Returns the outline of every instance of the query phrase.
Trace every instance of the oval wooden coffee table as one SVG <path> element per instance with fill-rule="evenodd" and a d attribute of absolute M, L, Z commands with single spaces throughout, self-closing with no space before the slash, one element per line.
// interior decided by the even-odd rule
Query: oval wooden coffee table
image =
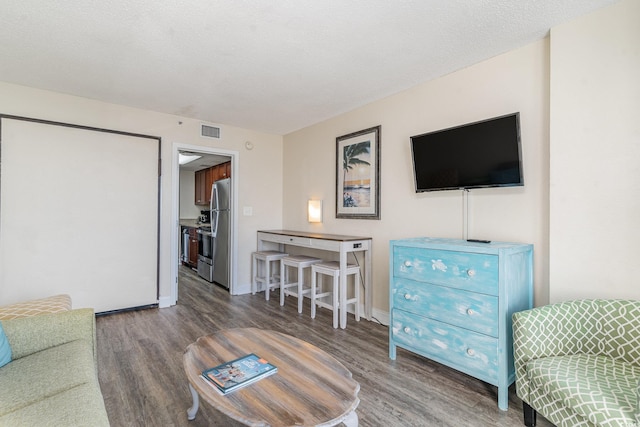
<path fill-rule="evenodd" d="M 193 421 L 198 410 L 200 397 L 222 413 L 246 425 L 255 426 L 332 426 L 342 422 L 349 427 L 358 425 L 358 418 L 355 410 L 359 403 L 358 394 L 360 387 L 351 374 L 340 362 L 322 350 L 304 341 L 278 332 L 253 328 L 224 330 L 201 338 L 187 347 L 183 357 L 183 362 L 194 404 L 188 411 L 188 418 Z M 277 367 L 279 372 L 226 395 L 221 394 L 201 376 L 202 371 L 242 356 L 249 353 L 255 353 Z"/>

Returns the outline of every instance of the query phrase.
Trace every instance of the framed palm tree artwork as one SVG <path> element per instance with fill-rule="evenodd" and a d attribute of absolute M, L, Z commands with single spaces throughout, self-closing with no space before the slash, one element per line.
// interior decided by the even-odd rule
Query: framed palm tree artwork
<path fill-rule="evenodd" d="M 381 125 L 346 135 L 336 138 L 336 218 L 369 219 L 380 219 L 380 142 Z"/>

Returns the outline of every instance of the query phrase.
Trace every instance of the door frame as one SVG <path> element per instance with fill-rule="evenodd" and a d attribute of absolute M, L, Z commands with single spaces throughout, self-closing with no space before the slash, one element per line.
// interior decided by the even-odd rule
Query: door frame
<path fill-rule="evenodd" d="M 177 303 L 178 295 L 178 270 L 180 263 L 179 251 L 181 240 L 179 210 L 179 187 L 180 179 L 179 156 L 180 151 L 227 156 L 231 158 L 231 184 L 232 212 L 230 217 L 231 223 L 230 283 L 229 292 L 234 296 L 237 283 L 237 246 L 238 232 L 237 228 L 238 220 L 238 186 L 239 176 L 238 171 L 239 155 L 238 151 L 227 150 L 218 148 L 178 143 L 172 143 L 172 169 L 171 236 L 171 293 L 168 301 L 160 299 L 160 308 L 168 307 Z"/>

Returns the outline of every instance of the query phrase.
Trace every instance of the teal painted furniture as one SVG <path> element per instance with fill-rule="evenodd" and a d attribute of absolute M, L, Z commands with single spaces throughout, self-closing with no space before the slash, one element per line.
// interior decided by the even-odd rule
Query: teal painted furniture
<path fill-rule="evenodd" d="M 517 395 L 523 400 L 524 424 L 531 427 L 536 424 L 536 411 L 559 427 L 636 427 L 640 426 L 640 410 L 639 406 L 640 386 L 640 301 L 624 300 L 576 300 L 549 305 L 513 314 L 513 321 Z"/>
<path fill-rule="evenodd" d="M 390 308 L 389 353 L 391 359 L 396 359 L 396 348 L 401 347 L 470 375 L 498 387 L 498 408 L 508 410 L 508 388 L 515 380 L 512 345 L 512 313 L 532 308 L 533 294 L 532 245 L 500 242 L 480 243 L 461 240 L 429 238 L 415 238 L 390 241 Z"/>

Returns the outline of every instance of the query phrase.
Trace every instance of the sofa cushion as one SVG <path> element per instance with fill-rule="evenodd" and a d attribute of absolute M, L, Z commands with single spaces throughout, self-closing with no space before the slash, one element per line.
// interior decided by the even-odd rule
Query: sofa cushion
<path fill-rule="evenodd" d="M 637 400 L 636 395 L 637 382 L 640 377 L 640 367 L 619 361 L 615 361 L 610 357 L 587 354 L 574 354 L 576 355 L 557 356 L 531 360 L 527 364 L 527 375 L 529 379 L 536 387 L 540 388 L 595 425 L 600 426 L 609 426 L 632 425 L 635 421 L 635 416 Z"/>
<path fill-rule="evenodd" d="M 4 366 L 11 361 L 11 348 L 0 321 L 0 367 Z"/>
<path fill-rule="evenodd" d="M 109 427 L 109 422 L 100 391 L 95 385 L 87 383 L 61 392 L 55 395 L 9 413 L 0 417 L 0 425 L 15 427 L 54 426 Z"/>
<path fill-rule="evenodd" d="M 49 398 L 86 384 L 93 384 L 97 387 L 97 381 L 92 348 L 82 340 L 76 340 L 40 351 L 25 357 L 18 359 L 0 369 L 0 416 L 29 406 L 44 399 Z"/>

